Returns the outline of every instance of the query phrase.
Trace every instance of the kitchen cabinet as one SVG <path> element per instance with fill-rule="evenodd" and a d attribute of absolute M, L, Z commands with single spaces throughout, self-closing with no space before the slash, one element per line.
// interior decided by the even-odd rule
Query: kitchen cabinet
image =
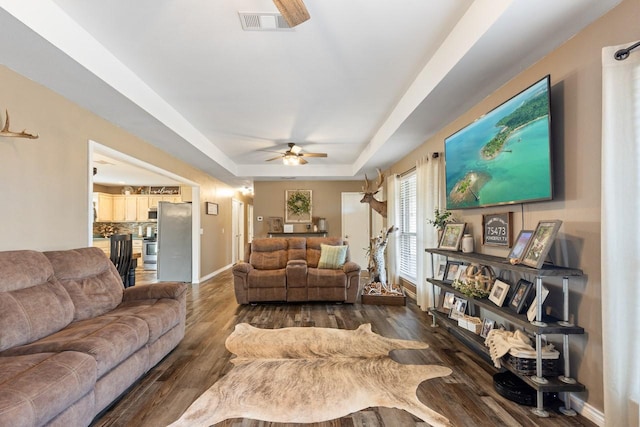
<path fill-rule="evenodd" d="M 137 196 L 136 201 L 136 221 L 148 221 L 149 201 L 149 196 Z"/>
<path fill-rule="evenodd" d="M 108 239 L 100 240 L 102 239 L 94 239 L 93 242 L 93 246 L 99 248 L 104 251 L 107 256 L 110 256 L 110 240 Z"/>
<path fill-rule="evenodd" d="M 113 200 L 112 195 L 103 193 L 97 193 L 97 222 L 107 222 L 112 221 L 113 217 Z"/>

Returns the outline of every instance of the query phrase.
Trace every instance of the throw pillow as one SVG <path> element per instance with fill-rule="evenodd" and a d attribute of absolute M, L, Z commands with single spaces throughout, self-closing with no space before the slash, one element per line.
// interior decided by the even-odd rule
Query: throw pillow
<path fill-rule="evenodd" d="M 346 261 L 347 249 L 347 245 L 340 246 L 336 246 L 321 244 L 321 252 L 320 259 L 318 264 L 318 268 L 323 269 L 341 269 Z"/>

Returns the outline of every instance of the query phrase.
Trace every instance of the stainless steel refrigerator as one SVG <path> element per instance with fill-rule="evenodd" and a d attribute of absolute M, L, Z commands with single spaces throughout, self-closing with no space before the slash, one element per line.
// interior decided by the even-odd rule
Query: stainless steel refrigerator
<path fill-rule="evenodd" d="M 159 202 L 158 210 L 157 263 L 157 277 L 159 281 L 169 281 L 192 282 L 192 205 L 188 203 L 181 203 Z"/>

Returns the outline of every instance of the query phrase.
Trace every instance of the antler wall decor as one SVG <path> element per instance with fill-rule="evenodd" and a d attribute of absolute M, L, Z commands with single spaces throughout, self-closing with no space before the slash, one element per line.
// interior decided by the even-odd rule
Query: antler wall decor
<path fill-rule="evenodd" d="M 374 196 L 379 190 L 382 186 L 384 182 L 384 176 L 378 168 L 378 181 L 373 189 L 369 189 L 370 185 L 367 177 L 365 173 L 365 185 L 361 188 L 364 195 L 360 202 L 363 203 L 368 203 L 372 209 L 373 209 L 385 218 L 387 217 L 387 201 L 382 201 L 376 200 Z"/>
<path fill-rule="evenodd" d="M 25 129 L 21 132 L 14 132 L 9 130 L 10 122 L 9 113 L 8 115 L 8 110 L 5 110 L 6 116 L 5 125 L 0 132 L 0 136 L 5 137 L 11 137 L 22 138 L 35 139 L 39 138 L 39 135 L 27 133 Z"/>

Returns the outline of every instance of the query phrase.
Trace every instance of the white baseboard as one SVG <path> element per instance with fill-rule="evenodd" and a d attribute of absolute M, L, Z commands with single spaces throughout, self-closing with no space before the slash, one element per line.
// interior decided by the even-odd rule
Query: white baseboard
<path fill-rule="evenodd" d="M 573 394 L 569 394 L 570 398 L 570 404 L 571 408 L 584 417 L 595 424 L 600 427 L 605 427 L 605 418 L 604 413 L 592 406 L 582 400 Z"/>
<path fill-rule="evenodd" d="M 202 277 L 199 279 L 199 283 L 201 283 L 212 278 L 233 266 L 233 264 L 229 264 L 229 265 L 223 267 L 207 275 Z"/>

